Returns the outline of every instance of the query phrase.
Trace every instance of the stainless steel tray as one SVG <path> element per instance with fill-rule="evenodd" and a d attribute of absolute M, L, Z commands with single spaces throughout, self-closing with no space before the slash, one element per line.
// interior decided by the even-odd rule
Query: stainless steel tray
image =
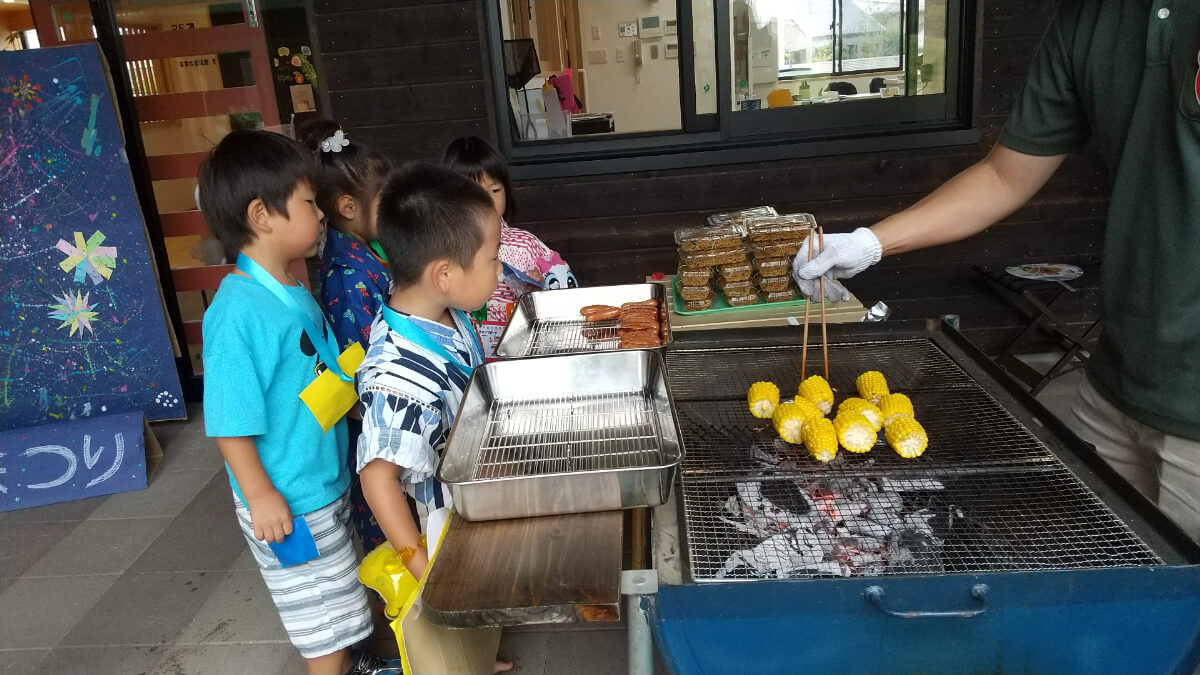
<path fill-rule="evenodd" d="M 495 362 L 476 369 L 469 384 L 436 475 L 449 488 L 457 511 L 468 520 L 486 520 L 611 510 L 663 504 L 668 497 L 682 455 L 679 434 L 669 396 L 662 357 L 652 350 L 630 350 L 614 352 Z"/>
<path fill-rule="evenodd" d="M 591 305 L 606 305 L 619 306 L 624 303 L 655 299 L 666 306 L 667 290 L 662 284 L 646 283 L 533 292 L 525 295 L 520 299 L 496 349 L 496 356 L 503 359 L 512 359 L 564 354 L 618 351 L 618 320 L 587 323 L 579 313 L 582 308 Z M 664 346 L 672 341 L 669 324 L 667 320 L 667 339 Z M 584 329 L 589 329 L 591 334 L 585 335 Z"/>

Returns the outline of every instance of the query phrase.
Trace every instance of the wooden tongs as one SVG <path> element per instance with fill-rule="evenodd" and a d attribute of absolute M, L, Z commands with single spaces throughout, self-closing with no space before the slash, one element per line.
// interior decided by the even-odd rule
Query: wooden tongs
<path fill-rule="evenodd" d="M 826 297 L 825 278 L 822 274 L 819 281 L 820 303 L 821 336 L 825 379 L 829 380 L 829 368 L 826 311 Z M 811 300 L 806 298 L 804 317 L 802 358 L 800 378 L 802 382 L 806 377 L 807 355 L 809 336 L 809 328 Z M 824 250 L 823 233 L 823 227 L 818 225 L 816 229 L 817 243 L 820 248 L 818 254 Z M 811 241 L 808 247 L 808 261 L 812 260 L 814 256 L 813 248 Z"/>

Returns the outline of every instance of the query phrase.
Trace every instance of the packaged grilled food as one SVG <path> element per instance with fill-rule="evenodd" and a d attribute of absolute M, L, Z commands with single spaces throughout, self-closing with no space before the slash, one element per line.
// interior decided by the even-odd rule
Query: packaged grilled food
<path fill-rule="evenodd" d="M 761 276 L 766 277 L 775 277 L 786 276 L 790 274 L 791 264 L 791 259 L 784 257 L 779 257 L 775 258 L 755 258 L 754 263 L 755 267 Z"/>
<path fill-rule="evenodd" d="M 803 240 L 789 240 L 777 242 L 753 244 L 750 249 L 753 256 L 759 258 L 793 257 L 798 254 L 803 244 Z"/>
<path fill-rule="evenodd" d="M 717 281 L 717 285 L 727 296 L 731 294 L 741 294 L 750 293 L 755 291 L 755 287 L 753 283 L 750 279 L 735 281 L 728 280 L 724 277 L 719 277 Z"/>
<path fill-rule="evenodd" d="M 715 294 L 710 291 L 708 296 L 706 298 L 697 300 L 684 300 L 684 310 L 688 312 L 696 312 L 708 310 L 712 308 L 715 298 Z"/>
<path fill-rule="evenodd" d="M 691 227 L 680 228 L 675 231 L 675 240 L 680 249 L 684 252 L 725 250 L 744 246 L 745 229 L 731 224 L 720 224 L 712 226 Z"/>
<path fill-rule="evenodd" d="M 732 263 L 719 266 L 718 270 L 723 277 L 729 281 L 742 281 L 751 279 L 753 272 L 753 266 L 748 262 L 740 262 L 738 263 Z"/>
<path fill-rule="evenodd" d="M 677 272 L 677 276 L 682 286 L 707 286 L 711 279 L 713 271 L 711 267 L 691 267 L 681 266 Z"/>
<path fill-rule="evenodd" d="M 794 301 L 797 297 L 796 290 L 789 288 L 782 291 L 769 292 L 765 294 L 765 301 L 770 303 Z"/>
<path fill-rule="evenodd" d="M 749 259 L 748 251 L 744 248 L 739 248 L 720 250 L 696 251 L 681 251 L 681 264 L 688 268 L 711 267 L 718 265 L 744 263 Z"/>
<path fill-rule="evenodd" d="M 738 307 L 752 305 L 758 303 L 758 293 L 752 287 L 751 290 L 739 292 L 728 292 L 725 294 L 726 300 L 731 307 Z"/>
<path fill-rule="evenodd" d="M 790 214 L 768 217 L 757 217 L 749 219 L 745 222 L 748 238 L 754 243 L 766 243 L 782 241 L 803 241 L 816 227 L 815 218 L 809 214 Z"/>
<path fill-rule="evenodd" d="M 790 276 L 780 276 L 764 277 L 760 275 L 756 275 L 754 279 L 757 286 L 762 292 L 771 293 L 786 291 L 792 289 L 792 281 Z"/>
<path fill-rule="evenodd" d="M 708 217 L 707 222 L 710 225 L 727 224 L 743 224 L 748 218 L 777 215 L 777 211 L 772 206 L 760 206 L 737 211 L 713 214 Z"/>
<path fill-rule="evenodd" d="M 692 300 L 702 300 L 712 295 L 712 288 L 707 284 L 703 285 L 695 286 L 679 285 L 679 294 L 685 301 Z"/>

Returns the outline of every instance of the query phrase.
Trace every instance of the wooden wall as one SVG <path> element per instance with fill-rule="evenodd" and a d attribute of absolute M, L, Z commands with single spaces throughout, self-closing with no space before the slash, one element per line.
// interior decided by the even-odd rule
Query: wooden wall
<path fill-rule="evenodd" d="M 1056 3 L 1033 0 L 982 0 L 981 29 L 977 38 L 977 121 L 984 137 L 978 145 L 664 171 L 529 181 L 515 187 L 520 209 L 519 225 L 533 231 L 562 253 L 584 283 L 607 283 L 632 280 L 674 267 L 673 228 L 701 221 L 707 213 L 754 204 L 770 203 L 785 211 L 811 211 L 832 233 L 867 225 L 914 202 L 981 157 L 996 139 Z M 476 3 L 427 0 L 316 0 L 316 24 L 324 55 L 323 74 L 333 112 L 354 136 L 400 158 L 435 158 L 449 141 L 462 134 L 494 135 L 493 112 L 485 76 L 482 12 Z M 1019 260 L 1079 262 L 1099 255 L 1107 200 L 1106 180 L 1101 162 L 1091 154 L 1071 158 L 1041 194 L 1001 225 L 965 242 L 887 259 L 849 284 L 865 302 L 887 301 L 898 318 L 927 318 L 957 312 L 970 335 L 986 348 L 993 348 L 1022 324 L 1020 316 L 975 278 L 971 265 Z M 1075 322 L 1087 322 L 1097 315 L 1097 292 L 1086 290 L 1073 296 L 1066 314 Z"/>

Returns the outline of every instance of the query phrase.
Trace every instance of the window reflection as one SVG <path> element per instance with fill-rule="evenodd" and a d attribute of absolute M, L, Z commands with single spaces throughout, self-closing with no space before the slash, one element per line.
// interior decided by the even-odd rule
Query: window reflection
<path fill-rule="evenodd" d="M 945 91 L 946 0 L 734 0 L 731 6 L 732 91 L 734 111 L 941 93 Z M 915 22 L 908 14 L 916 12 Z"/>

